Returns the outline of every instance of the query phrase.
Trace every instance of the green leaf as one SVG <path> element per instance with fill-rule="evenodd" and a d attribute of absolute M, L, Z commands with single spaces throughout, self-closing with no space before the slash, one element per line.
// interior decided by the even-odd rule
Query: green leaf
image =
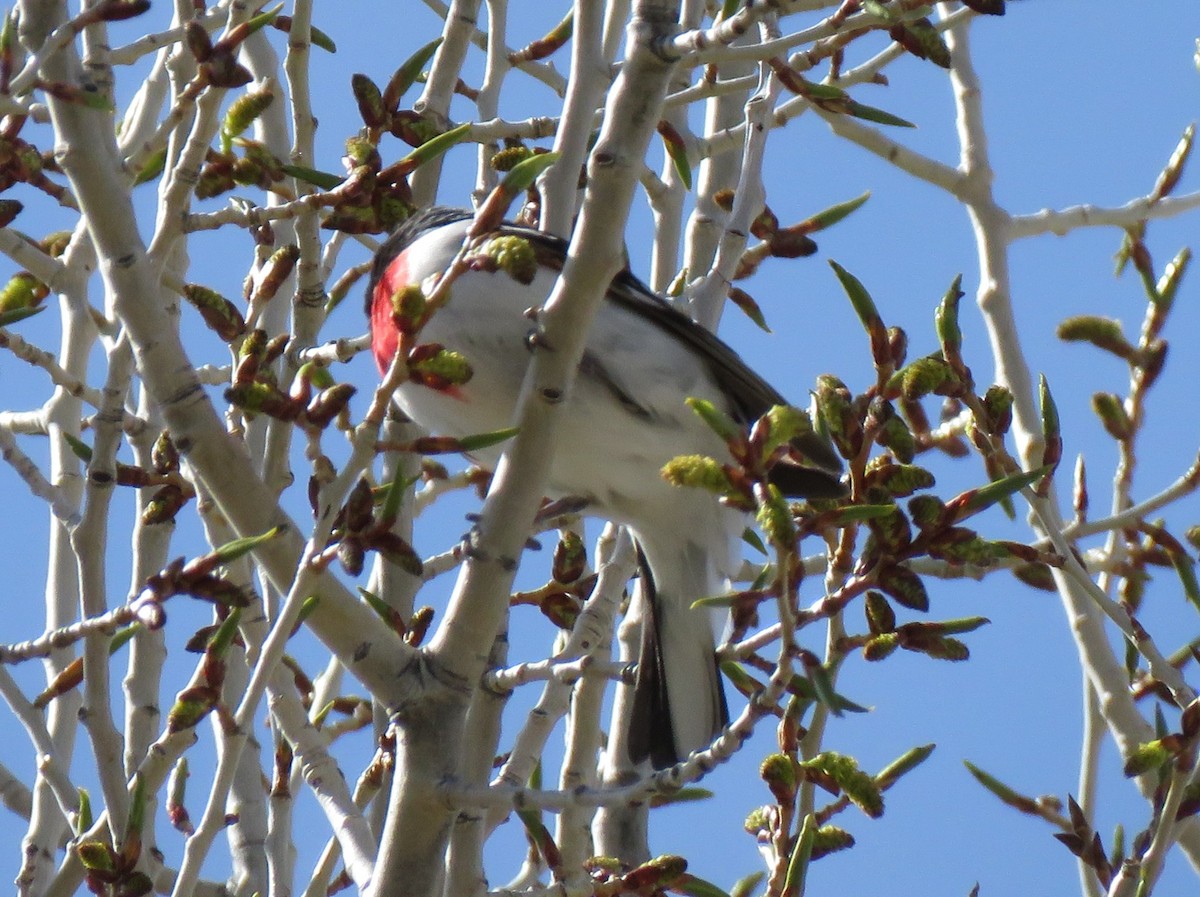
<path fill-rule="evenodd" d="M 725 609 L 733 606 L 733 596 L 727 594 L 704 597 L 695 600 L 688 606 L 692 609 L 701 608 L 710 608 Z"/>
<path fill-rule="evenodd" d="M 134 187 L 148 182 L 159 176 L 165 168 L 166 149 L 164 148 L 153 153 L 136 175 L 133 182 Z"/>
<path fill-rule="evenodd" d="M 834 101 L 848 100 L 848 94 L 841 88 L 831 85 L 804 80 L 804 96 L 813 100 Z"/>
<path fill-rule="evenodd" d="M 543 36 L 532 41 L 527 46 L 509 55 L 509 61 L 516 65 L 547 58 L 561 48 L 572 37 L 574 28 L 574 10 L 569 9 L 562 20 Z"/>
<path fill-rule="evenodd" d="M 0 312 L 0 327 L 5 327 L 40 313 L 45 309 L 45 306 L 37 306 L 35 307 L 28 307 L 16 308 Z"/>
<path fill-rule="evenodd" d="M 511 195 L 515 195 L 529 188 L 538 176 L 558 160 L 560 154 L 556 152 L 550 152 L 532 156 L 517 164 L 506 174 L 501 183 L 502 190 Z"/>
<path fill-rule="evenodd" d="M 658 126 L 658 132 L 663 140 L 665 149 L 680 180 L 689 192 L 692 188 L 692 182 L 691 165 L 687 155 L 686 144 L 678 131 L 669 121 L 661 120 Z"/>
<path fill-rule="evenodd" d="M 763 555 L 768 555 L 767 549 L 758 533 L 752 527 L 747 527 L 742 534 L 742 541 Z"/>
<path fill-rule="evenodd" d="M 100 874 L 110 878 L 116 869 L 115 857 L 111 848 L 100 840 L 84 841 L 76 845 L 75 851 L 87 873 Z"/>
<path fill-rule="evenodd" d="M 83 90 L 79 94 L 79 101 L 84 107 L 95 110 L 107 112 L 115 112 L 115 107 L 106 95 L 97 91 Z"/>
<path fill-rule="evenodd" d="M 897 16 L 895 12 L 886 6 L 879 0 L 861 0 L 862 11 L 876 17 L 886 23 L 891 24 L 897 20 Z"/>
<path fill-rule="evenodd" d="M 75 832 L 77 836 L 81 836 L 89 830 L 94 823 L 94 818 L 90 798 L 90 793 L 84 788 L 77 788 L 79 803 L 75 826 Z"/>
<path fill-rule="evenodd" d="M 1138 745 L 1125 760 L 1123 772 L 1126 777 L 1132 778 L 1161 768 L 1172 759 L 1172 753 L 1162 739 L 1152 741 Z"/>
<path fill-rule="evenodd" d="M 205 650 L 219 657 L 224 655 L 238 633 L 241 615 L 241 608 L 235 607 L 225 618 L 210 637 Z"/>
<path fill-rule="evenodd" d="M 973 631 L 991 623 L 989 618 L 977 616 L 972 617 L 958 618 L 926 624 L 908 624 L 925 626 L 929 630 L 944 634 L 962 634 Z"/>
<path fill-rule="evenodd" d="M 734 661 L 727 661 L 720 663 L 719 668 L 722 673 L 739 692 L 746 695 L 751 695 L 761 690 L 761 685 L 741 664 Z"/>
<path fill-rule="evenodd" d="M 272 23 L 284 7 L 284 3 L 280 3 L 273 9 L 264 11 L 245 22 L 246 36 L 251 34 Z"/>
<path fill-rule="evenodd" d="M 700 878 L 689 873 L 685 874 L 671 886 L 671 891 L 679 891 L 692 897 L 729 897 L 728 893 L 709 881 Z"/>
<path fill-rule="evenodd" d="M 794 674 L 789 683 L 789 689 L 802 699 L 809 701 L 816 701 L 820 700 L 817 689 L 809 678 L 800 674 Z M 859 704 L 838 693 L 832 692 L 830 708 L 840 711 L 855 713 L 863 713 L 870 712 L 870 708 Z"/>
<path fill-rule="evenodd" d="M 1155 292 L 1157 304 L 1168 310 L 1173 303 L 1180 282 L 1192 258 L 1192 251 L 1185 246 L 1167 265 L 1156 284 Z"/>
<path fill-rule="evenodd" d="M 1045 444 L 1042 462 L 1049 469 L 1043 482 L 1038 485 L 1039 494 L 1044 494 L 1049 488 L 1051 475 L 1061 461 L 1063 446 L 1059 413 L 1056 404 L 1050 391 L 1046 377 L 1043 373 L 1039 378 L 1039 394 L 1042 430 Z"/>
<path fill-rule="evenodd" d="M 213 552 L 213 556 L 218 563 L 225 564 L 244 556 L 264 544 L 282 534 L 288 527 L 280 525 L 258 535 L 236 539 L 222 545 Z"/>
<path fill-rule="evenodd" d="M 343 177 L 303 166 L 284 164 L 279 167 L 284 174 L 314 185 L 324 190 L 330 190 L 342 183 Z"/>
<path fill-rule="evenodd" d="M 961 289 L 962 275 L 958 273 L 945 294 L 935 316 L 935 326 L 945 359 L 950 362 L 959 357 L 962 340 L 962 336 L 958 321 L 959 302 L 964 294 Z"/>
<path fill-rule="evenodd" d="M 917 127 L 913 123 L 880 109 L 859 103 L 849 98 L 845 105 L 846 114 L 880 124 L 892 126 L 912 128 Z"/>
<path fill-rule="evenodd" d="M 863 205 L 872 196 L 869 190 L 855 198 L 832 206 L 810 217 L 804 224 L 806 233 L 811 233 L 828 228 L 847 217 Z"/>
<path fill-rule="evenodd" d="M 952 61 L 950 52 L 942 36 L 928 18 L 923 17 L 909 20 L 890 29 L 890 35 L 908 51 L 919 58 L 926 59 L 943 68 L 949 69 Z"/>
<path fill-rule="evenodd" d="M 1008 786 L 990 774 L 968 761 L 963 760 L 964 764 L 973 777 L 985 788 L 1004 803 L 1024 812 L 1033 812 L 1035 808 L 1031 800 Z"/>
<path fill-rule="evenodd" d="M 789 861 L 784 883 L 784 893 L 792 895 L 804 893 L 804 886 L 807 870 L 810 860 L 818 826 L 814 816 L 810 813 L 804 818 L 800 833 Z"/>
<path fill-rule="evenodd" d="M 82 441 L 70 434 L 63 432 L 63 437 L 75 455 L 86 464 L 91 462 L 93 455 L 92 448 Z"/>
<path fill-rule="evenodd" d="M 1060 420 L 1057 407 L 1048 386 L 1048 382 L 1043 374 L 1039 379 L 1039 393 L 1043 431 L 1043 435 L 1047 440 L 1060 438 Z"/>
<path fill-rule="evenodd" d="M 878 310 L 871 296 L 859 279 L 850 273 L 835 261 L 829 260 L 830 265 L 851 302 L 855 312 L 863 326 L 869 330 L 881 320 Z"/>
<path fill-rule="evenodd" d="M 397 518 L 403 497 L 408 485 L 403 473 L 403 465 L 397 463 L 394 477 L 388 487 L 380 515 L 381 521 L 393 521 Z"/>
<path fill-rule="evenodd" d="M 147 799 L 147 791 L 144 777 L 140 773 L 135 773 L 133 791 L 130 800 L 124 833 L 122 840 L 127 842 L 132 838 L 139 838 L 144 828 Z"/>
<path fill-rule="evenodd" d="M 906 752 L 875 775 L 876 784 L 882 789 L 888 788 L 901 777 L 919 766 L 932 754 L 937 745 L 931 743 L 913 748 Z"/>
<path fill-rule="evenodd" d="M 765 876 L 763 872 L 755 872 L 738 880 L 730 890 L 730 897 L 750 897 L 759 884 Z"/>
<path fill-rule="evenodd" d="M 490 447 L 515 437 L 520 430 L 516 426 L 486 433 L 476 434 L 463 437 L 458 440 L 461 452 L 470 452 Z"/>
<path fill-rule="evenodd" d="M 143 623 L 134 623 L 130 625 L 122 628 L 115 632 L 109 643 L 109 655 L 111 656 L 133 638 L 136 634 L 144 629 Z"/>
<path fill-rule="evenodd" d="M 409 57 L 394 73 L 385 90 L 384 95 L 391 111 L 411 86 L 415 83 L 425 66 L 432 58 L 444 39 L 439 37 L 426 44 Z"/>
<path fill-rule="evenodd" d="M 516 814 L 522 823 L 531 844 L 535 846 L 544 860 L 547 866 L 553 869 L 561 865 L 561 856 L 551 834 L 542 820 L 540 811 L 528 808 L 516 809 Z"/>
<path fill-rule="evenodd" d="M 827 707 L 833 715 L 838 717 L 842 716 L 842 710 L 828 669 L 819 664 L 813 664 L 808 670 L 808 681 L 812 684 L 818 700 L 821 704 Z"/>
<path fill-rule="evenodd" d="M 321 601 L 320 596 L 314 594 L 307 597 L 302 601 L 300 609 L 296 616 L 295 625 L 298 627 L 302 624 L 315 612 Z"/>
<path fill-rule="evenodd" d="M 380 597 L 374 593 L 362 587 L 358 587 L 357 590 L 360 595 L 372 610 L 374 610 L 381 620 L 390 624 L 396 615 L 396 611 Z"/>
<path fill-rule="evenodd" d="M 717 435 L 723 440 L 727 442 L 743 437 L 744 433 L 742 427 L 711 401 L 695 397 L 689 397 L 684 401 L 694 413 Z"/>
<path fill-rule="evenodd" d="M 321 30 L 310 24 L 310 41 L 313 45 L 318 47 L 331 53 L 336 53 L 337 49 L 336 44 L 328 34 Z"/>
<path fill-rule="evenodd" d="M 16 19 L 15 10 L 6 11 L 3 25 L 0 29 L 0 53 L 11 54 L 14 48 L 16 31 Z"/>
<path fill-rule="evenodd" d="M 1195 607 L 1200 610 L 1200 587 L 1195 570 L 1195 564 L 1191 557 L 1183 551 L 1169 550 L 1168 553 L 1172 563 L 1181 582 L 1185 597 Z"/>
<path fill-rule="evenodd" d="M 376 503 L 382 502 L 383 510 L 381 510 L 380 519 L 385 520 L 389 519 L 386 514 L 390 508 L 398 512 L 400 498 L 394 500 L 395 504 L 393 504 L 392 494 L 394 490 L 398 491 L 399 495 L 403 496 L 404 491 L 421 479 L 422 474 L 418 473 L 411 477 L 401 477 L 386 485 L 377 487 L 373 491 L 373 498 Z"/>
<path fill-rule="evenodd" d="M 1177 185 L 1193 149 L 1196 132 L 1196 126 L 1194 122 L 1187 126 L 1164 168 L 1160 173 L 1151 192 L 1151 196 L 1155 201 L 1172 193 Z"/>
<path fill-rule="evenodd" d="M 772 333 L 759 304 L 745 291 L 736 287 L 730 287 L 728 294 L 728 299 L 757 326 L 766 333 Z"/>
<path fill-rule="evenodd" d="M 972 511 L 980 511 L 1001 500 L 1009 497 L 1037 481 L 1049 471 L 1049 467 L 1041 467 L 1034 470 L 1013 474 L 991 483 L 974 491 L 965 501 L 963 507 Z"/>
<path fill-rule="evenodd" d="M 876 504 L 872 505 L 864 504 L 862 505 L 852 505 L 837 510 L 831 517 L 832 525 L 839 526 L 856 522 L 862 522 L 889 516 L 896 511 L 895 504 Z"/>
<path fill-rule="evenodd" d="M 882 568 L 877 574 L 877 582 L 879 589 L 907 608 L 925 613 L 929 607 L 928 593 L 920 577 L 907 567 L 897 564 L 891 564 Z"/>
<path fill-rule="evenodd" d="M 451 148 L 461 142 L 470 130 L 472 124 L 464 123 L 432 138 L 413 150 L 397 164 L 406 170 L 412 170 L 442 155 Z"/>
<path fill-rule="evenodd" d="M 655 807 L 685 803 L 701 802 L 712 798 L 715 794 L 708 789 L 694 786 L 685 787 L 671 793 L 657 794 L 652 798 L 652 805 Z"/>
<path fill-rule="evenodd" d="M 1060 340 L 1071 342 L 1084 341 L 1126 360 L 1135 358 L 1135 350 L 1125 337 L 1119 320 L 1096 315 L 1077 315 L 1063 320 L 1056 329 L 1056 334 Z"/>

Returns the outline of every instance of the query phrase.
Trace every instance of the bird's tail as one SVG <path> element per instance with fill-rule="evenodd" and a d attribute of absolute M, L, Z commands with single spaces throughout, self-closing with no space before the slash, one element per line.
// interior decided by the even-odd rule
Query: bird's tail
<path fill-rule="evenodd" d="M 717 667 L 712 614 L 708 609 L 690 607 L 695 600 L 724 592 L 728 583 L 719 568 L 724 566 L 722 558 L 679 533 L 638 534 L 643 580 L 642 594 L 649 605 L 643 614 L 641 654 L 634 686 L 633 710 L 628 743 L 630 759 L 637 763 L 649 758 L 655 768 L 666 768 L 709 744 L 728 721 L 728 710 Z M 719 554 L 729 553 L 724 545 Z"/>

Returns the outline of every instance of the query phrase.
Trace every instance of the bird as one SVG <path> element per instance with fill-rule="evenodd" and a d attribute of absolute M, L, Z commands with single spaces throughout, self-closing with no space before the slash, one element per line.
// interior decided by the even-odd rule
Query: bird
<path fill-rule="evenodd" d="M 637 543 L 644 594 L 649 595 L 633 689 L 633 712 L 626 748 L 632 762 L 665 769 L 708 745 L 729 721 L 715 653 L 716 642 L 711 611 L 691 608 L 695 600 L 724 593 L 741 560 L 739 542 L 746 525 L 746 513 L 721 504 L 711 491 L 672 485 L 662 477 L 662 466 L 677 456 L 700 454 L 729 461 L 727 444 L 686 404 L 688 399 L 704 399 L 744 426 L 785 400 L 725 343 L 663 299 L 626 269 L 614 276 L 591 327 L 573 388 L 563 408 L 547 478 L 547 497 L 585 501 L 584 513 L 626 525 Z M 457 438 L 509 428 L 531 352 L 529 313 L 546 301 L 566 258 L 566 240 L 505 221 L 493 235 L 521 237 L 537 264 L 525 277 L 476 265 L 451 282 L 449 300 L 428 318 L 418 341 L 439 344 L 464 356 L 473 372 L 468 381 L 443 390 L 410 380 L 398 386 L 394 398 L 405 415 L 433 434 Z M 474 216 L 463 208 L 431 207 L 408 218 L 383 242 L 373 261 L 365 293 L 373 355 L 381 373 L 390 365 L 399 339 L 392 295 L 444 272 L 464 244 Z M 786 496 L 828 498 L 843 495 L 840 460 L 825 439 L 811 432 L 797 440 L 804 464 L 776 464 L 771 478 Z M 471 453 L 471 460 L 494 471 L 504 447 L 495 446 Z"/>

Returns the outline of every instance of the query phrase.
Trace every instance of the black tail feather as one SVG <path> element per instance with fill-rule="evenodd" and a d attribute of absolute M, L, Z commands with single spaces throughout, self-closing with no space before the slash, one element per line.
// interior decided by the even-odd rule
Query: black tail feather
<path fill-rule="evenodd" d="M 654 769 L 665 769 L 683 760 L 677 747 L 673 725 L 660 632 L 662 615 L 653 577 L 645 556 L 639 546 L 638 552 L 640 571 L 650 611 L 643 615 L 640 652 L 634 686 L 633 706 L 627 746 L 630 759 L 636 764 L 649 759 Z M 718 724 L 712 735 L 716 735 L 729 721 L 728 705 L 721 685 L 719 668 L 717 674 L 717 694 L 720 710 Z M 710 700 L 709 696 L 697 696 L 698 701 Z M 715 653 L 712 663 L 717 666 Z"/>

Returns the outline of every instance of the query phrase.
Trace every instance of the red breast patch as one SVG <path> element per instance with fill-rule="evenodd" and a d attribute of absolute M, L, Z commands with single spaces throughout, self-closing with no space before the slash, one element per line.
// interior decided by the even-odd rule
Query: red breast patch
<path fill-rule="evenodd" d="M 371 350 L 380 373 L 385 373 L 396 353 L 398 341 L 398 332 L 395 324 L 392 297 L 397 292 L 410 284 L 406 252 L 402 250 L 387 266 L 376 284 L 372 295 L 370 316 Z M 466 395 L 458 385 L 441 386 L 437 391 L 462 401 L 467 401 Z"/>
<path fill-rule="evenodd" d="M 388 264 L 374 288 L 371 305 L 370 324 L 372 340 L 371 347 L 378 368 L 381 374 L 386 371 L 396 351 L 398 340 L 398 334 L 393 319 L 392 295 L 409 283 L 409 275 L 406 254 L 403 250 Z"/>

